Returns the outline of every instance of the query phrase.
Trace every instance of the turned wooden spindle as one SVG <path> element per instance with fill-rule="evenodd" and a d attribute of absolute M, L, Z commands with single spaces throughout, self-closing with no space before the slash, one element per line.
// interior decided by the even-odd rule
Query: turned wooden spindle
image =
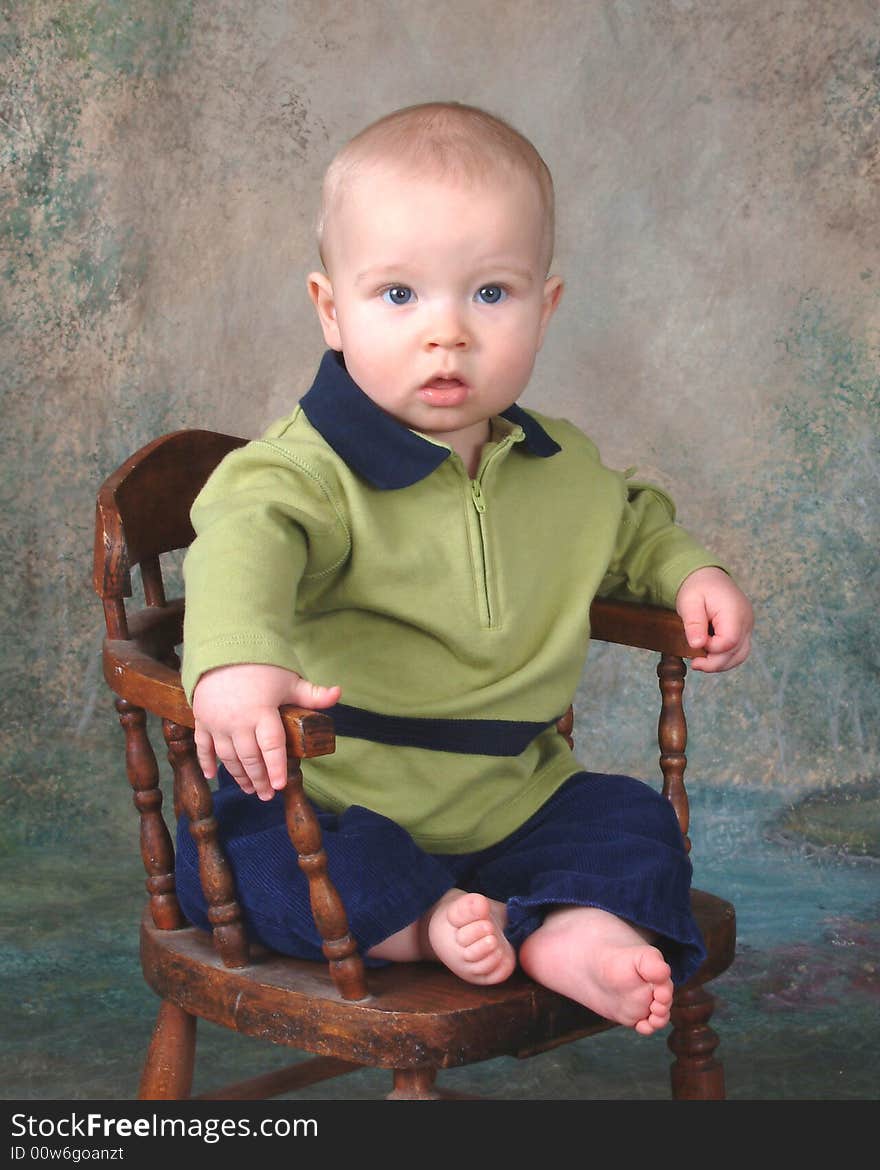
<path fill-rule="evenodd" d="M 386 1100 L 434 1100 L 442 1098 L 435 1088 L 436 1070 L 432 1068 L 416 1068 L 414 1069 L 399 1069 L 393 1070 L 393 1090 L 386 1096 Z"/>
<path fill-rule="evenodd" d="M 689 817 L 688 798 L 684 783 L 684 775 L 686 767 L 687 726 L 683 703 L 683 694 L 686 671 L 684 660 L 679 656 L 662 653 L 657 668 L 657 672 L 661 694 L 661 710 L 658 727 L 658 741 L 660 749 L 660 767 L 664 778 L 663 792 L 675 810 L 684 839 L 686 849 L 690 851 L 690 841 L 688 837 Z"/>
<path fill-rule="evenodd" d="M 144 558 L 140 565 L 141 579 L 144 591 L 144 598 L 147 605 L 151 607 L 163 607 L 167 604 L 159 556 Z"/>
<path fill-rule="evenodd" d="M 236 894 L 234 878 L 219 841 L 217 821 L 213 814 L 213 803 L 210 788 L 198 764 L 192 729 L 168 720 L 163 720 L 163 730 L 168 748 L 168 757 L 174 771 L 176 792 L 190 822 L 189 828 L 197 846 L 200 879 L 208 908 L 207 913 L 212 926 L 214 944 L 225 966 L 232 968 L 247 966 L 250 960 L 248 943 Z"/>
<path fill-rule="evenodd" d="M 173 812 L 176 824 L 182 816 L 183 808 L 180 789 L 181 785 L 178 772 L 174 770 L 172 759 L 173 785 Z M 170 649 L 161 661 L 175 671 L 180 671 L 181 663 L 180 658 L 175 649 Z"/>
<path fill-rule="evenodd" d="M 666 1044 L 677 1057 L 670 1070 L 673 1098 L 688 1100 L 722 1100 L 725 1096 L 723 1065 L 713 1057 L 720 1040 L 709 1024 L 714 1007 L 714 998 L 702 987 L 690 988 L 684 987 L 676 991 L 671 1011 L 672 1030 Z"/>
<path fill-rule="evenodd" d="M 330 972 L 340 996 L 346 1000 L 362 1000 L 368 998 L 363 963 L 350 932 L 344 905 L 328 874 L 326 853 L 323 847 L 320 827 L 313 809 L 304 794 L 301 768 L 298 759 L 288 756 L 288 783 L 283 791 L 287 828 L 291 841 L 297 853 L 299 866 L 307 877 L 313 918 L 322 940 L 322 949 L 329 963 Z"/>
<path fill-rule="evenodd" d="M 133 801 L 140 815 L 140 837 L 142 858 L 147 876 L 146 887 L 149 894 L 152 919 L 157 929 L 174 930 L 186 925 L 175 894 L 173 843 L 161 811 L 163 795 L 159 786 L 159 773 L 156 759 L 146 731 L 146 715 L 144 710 L 120 698 L 115 704 L 125 735 L 127 776 L 133 792 Z"/>

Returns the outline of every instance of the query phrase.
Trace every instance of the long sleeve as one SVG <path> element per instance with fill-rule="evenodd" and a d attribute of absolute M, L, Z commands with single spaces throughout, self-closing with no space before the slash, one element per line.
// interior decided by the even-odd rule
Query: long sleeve
<path fill-rule="evenodd" d="M 300 463 L 279 444 L 264 440 L 250 444 L 224 459 L 196 500 L 191 513 L 196 535 L 184 561 L 186 603 L 182 676 L 185 690 L 190 699 L 200 675 L 220 665 L 258 662 L 299 670 L 293 632 L 297 599 L 303 582 L 333 570 L 346 556 L 349 545 L 346 529 L 323 483 L 308 466 Z"/>
<path fill-rule="evenodd" d="M 599 595 L 642 600 L 672 608 L 680 585 L 689 574 L 699 568 L 710 566 L 724 567 L 715 556 L 675 522 L 675 506 L 670 497 L 661 489 L 653 485 L 631 480 L 627 484 L 627 501 L 624 507 L 614 552 L 605 577 L 599 588 Z"/>

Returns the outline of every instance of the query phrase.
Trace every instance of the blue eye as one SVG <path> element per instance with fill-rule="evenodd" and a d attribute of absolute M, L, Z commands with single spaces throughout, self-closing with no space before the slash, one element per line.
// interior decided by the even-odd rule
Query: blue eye
<path fill-rule="evenodd" d="M 493 284 L 480 287 L 475 296 L 475 299 L 484 304 L 490 305 L 499 303 L 505 299 L 507 295 L 506 291 L 499 285 Z"/>
<path fill-rule="evenodd" d="M 408 304 L 414 299 L 414 294 L 413 290 L 406 286 L 391 286 L 383 291 L 382 296 L 385 301 L 390 304 L 400 306 Z"/>

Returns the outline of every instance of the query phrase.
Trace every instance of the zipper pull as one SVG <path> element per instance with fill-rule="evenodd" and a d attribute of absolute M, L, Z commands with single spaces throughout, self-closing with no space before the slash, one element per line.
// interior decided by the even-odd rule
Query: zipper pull
<path fill-rule="evenodd" d="M 482 515 L 486 512 L 486 503 L 479 482 L 474 480 L 471 483 L 472 498 L 477 512 Z"/>

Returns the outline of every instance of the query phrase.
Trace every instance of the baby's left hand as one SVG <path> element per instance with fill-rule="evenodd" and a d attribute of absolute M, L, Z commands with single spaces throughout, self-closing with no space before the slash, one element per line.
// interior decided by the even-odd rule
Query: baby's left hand
<path fill-rule="evenodd" d="M 688 642 L 695 652 L 691 665 L 693 669 L 709 673 L 728 670 L 742 663 L 749 656 L 754 618 L 752 607 L 748 599 L 724 571 L 715 567 L 706 567 L 691 573 L 680 586 L 676 599 L 676 609 L 682 620 Z"/>

